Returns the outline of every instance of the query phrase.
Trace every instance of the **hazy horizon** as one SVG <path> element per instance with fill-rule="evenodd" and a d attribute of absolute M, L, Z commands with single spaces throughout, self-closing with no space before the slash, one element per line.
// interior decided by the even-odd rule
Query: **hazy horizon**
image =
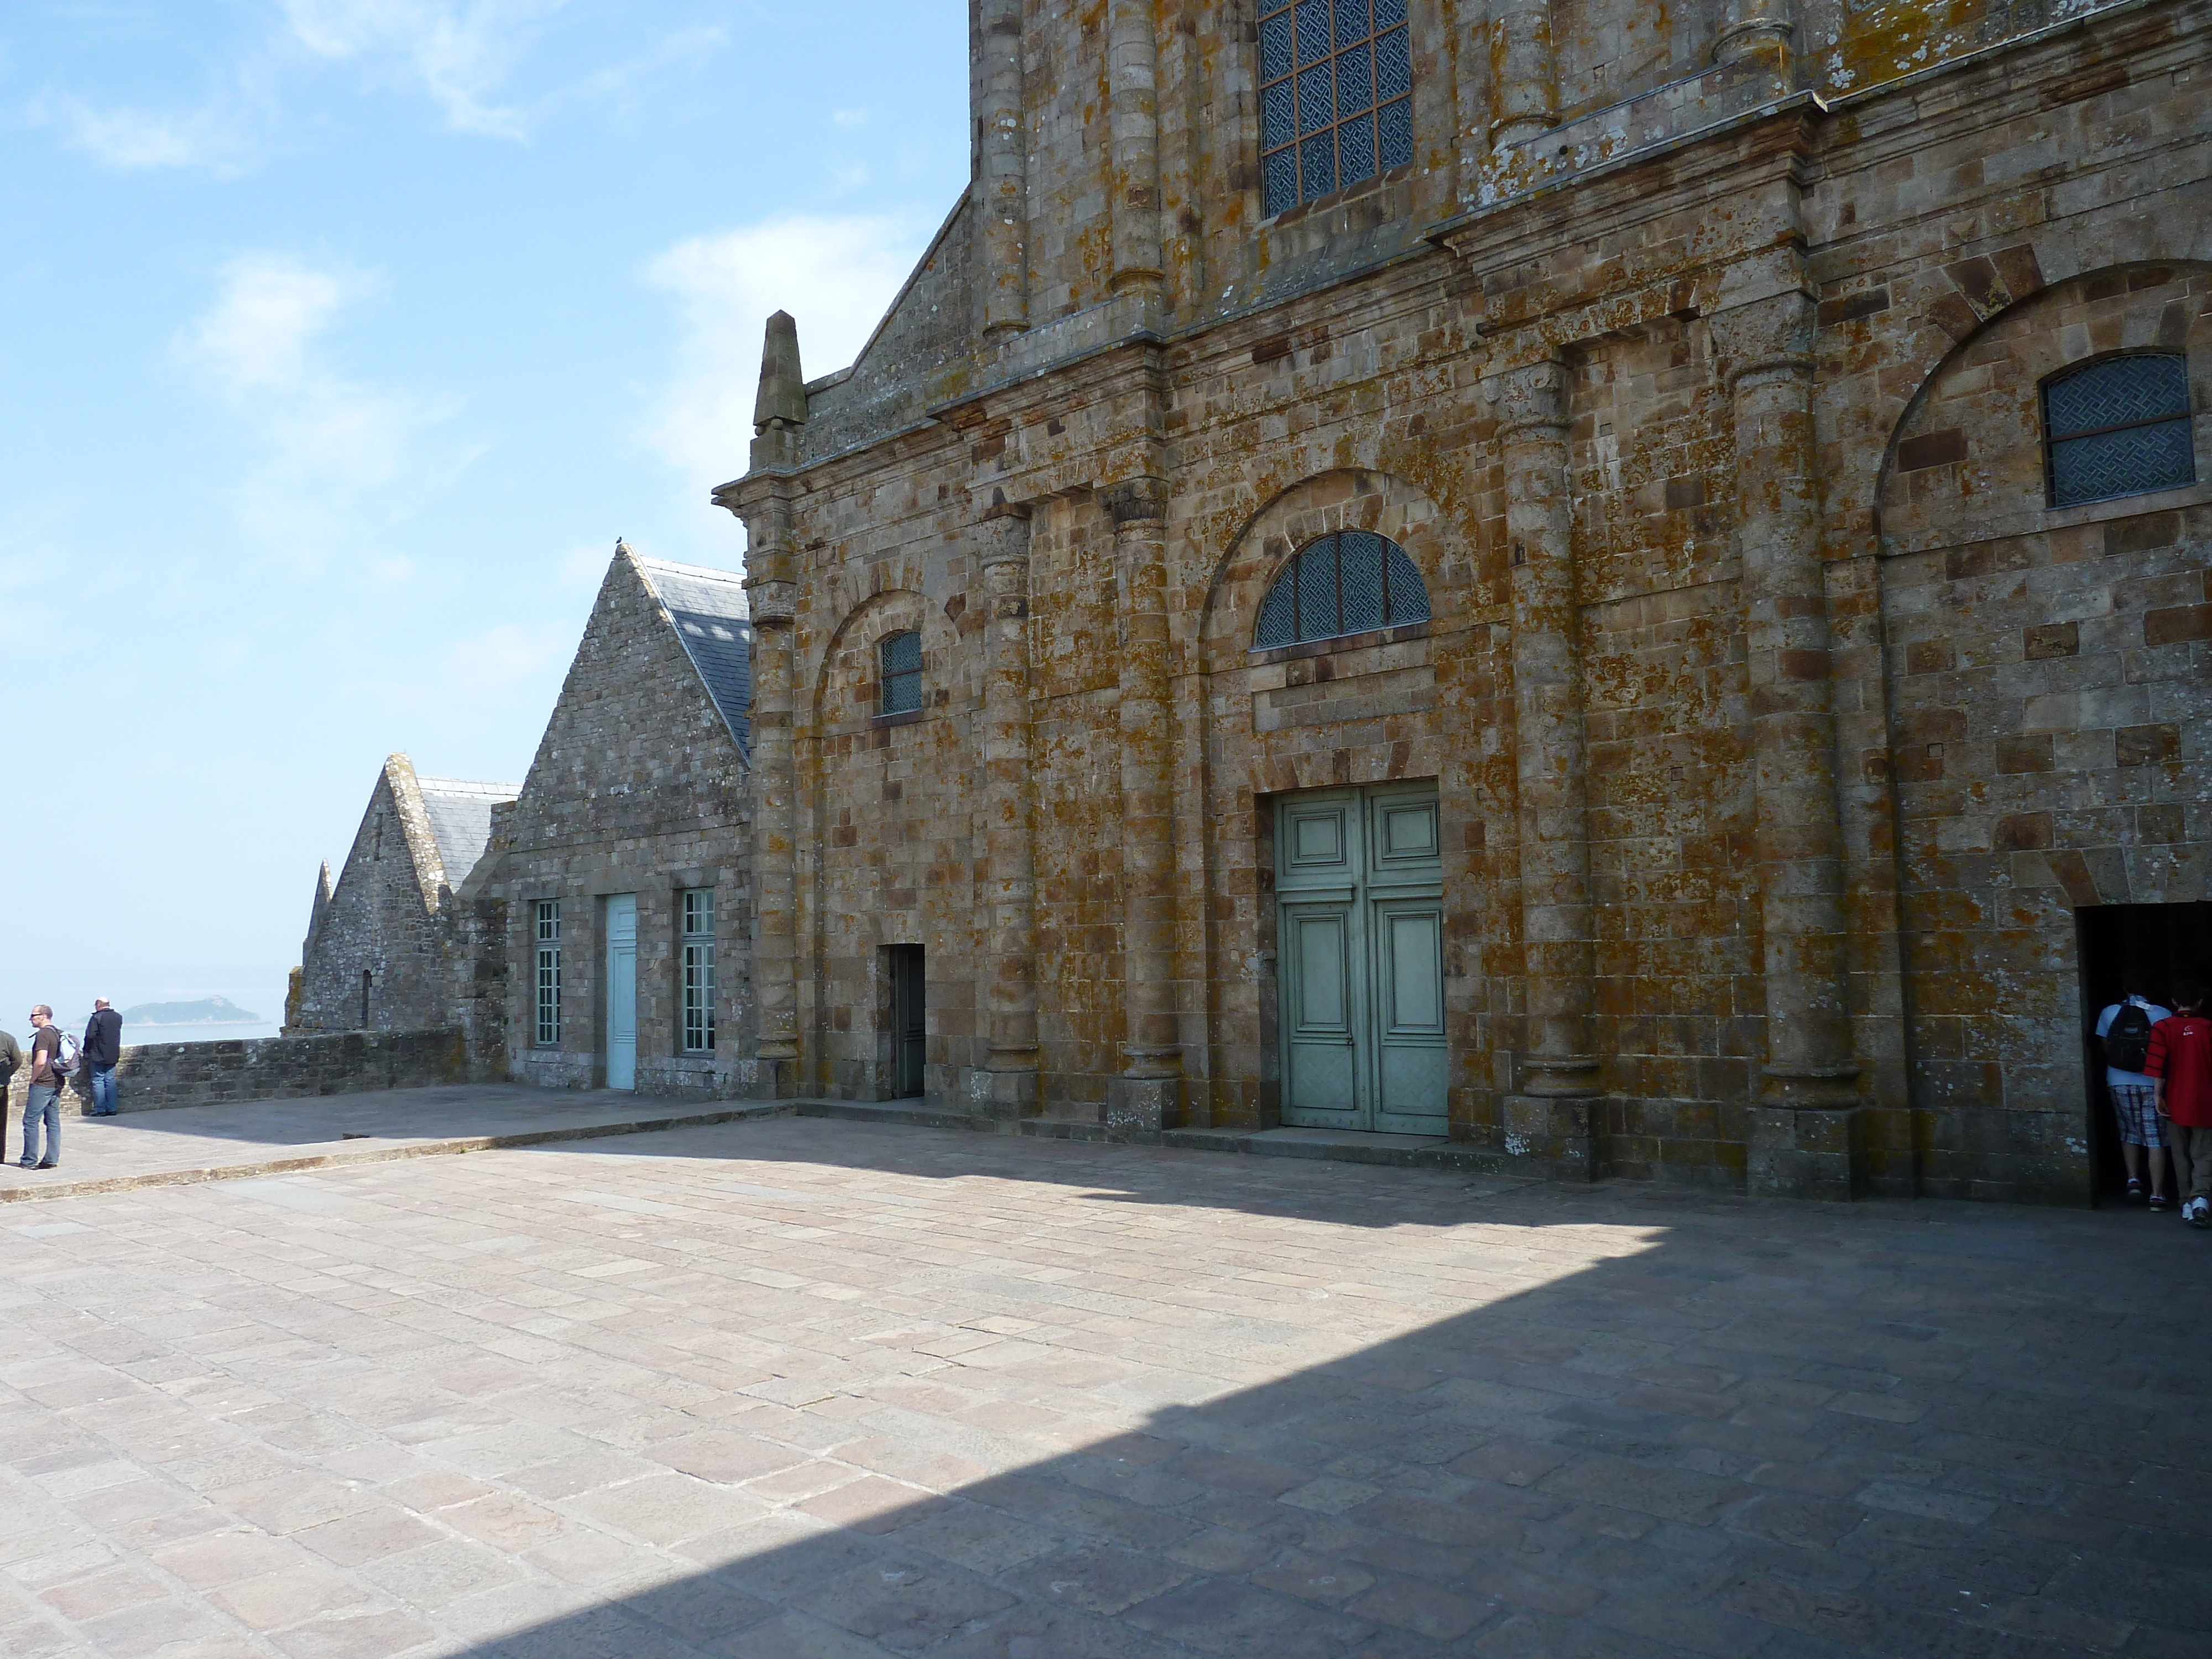
<path fill-rule="evenodd" d="M 423 775 L 516 781 L 524 775 L 617 535 L 649 556 L 737 568 L 744 532 L 707 492 L 744 470 L 762 325 L 771 309 L 794 312 L 810 374 L 847 363 L 967 180 L 967 15 L 955 0 L 787 5 L 678 0 L 639 8 L 603 0 L 117 0 L 100 7 L 23 0 L 0 17 L 0 110 L 11 118 L 10 258 L 0 278 L 0 600 L 13 624 L 0 682 L 17 728 L 0 855 L 13 878 L 0 921 L 0 1019 L 17 1031 L 32 1001 L 67 1008 L 222 995 L 277 1018 L 322 860 L 340 867 L 386 754 L 406 751 Z"/>

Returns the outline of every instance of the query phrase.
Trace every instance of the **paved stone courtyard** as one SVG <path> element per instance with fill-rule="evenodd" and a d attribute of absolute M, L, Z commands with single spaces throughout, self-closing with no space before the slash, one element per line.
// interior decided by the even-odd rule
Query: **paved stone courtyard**
<path fill-rule="evenodd" d="M 0 1213 L 1 1653 L 64 1655 L 818 1659 L 1500 1656 L 2195 1654 L 2212 1621 L 2204 1314 L 2212 1243 L 2168 1218 L 1929 1203 L 1829 1208 L 1711 1199 L 1620 1183 L 1582 1191 L 1402 1170 L 783 1118 L 688 1131 L 13 1205 Z"/>

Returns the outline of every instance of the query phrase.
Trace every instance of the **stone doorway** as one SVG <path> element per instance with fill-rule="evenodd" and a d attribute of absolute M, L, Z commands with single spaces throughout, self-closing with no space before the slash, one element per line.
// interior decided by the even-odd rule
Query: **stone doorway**
<path fill-rule="evenodd" d="M 926 1092 L 927 1017 L 924 948 L 915 944 L 887 946 L 891 988 L 891 1091 L 894 1097 L 919 1097 Z"/>
<path fill-rule="evenodd" d="M 2094 1202 L 2117 1202 L 2124 1193 L 2125 1175 L 2107 1091 L 2103 1058 L 2093 1034 L 2100 1010 L 2118 1000 L 2130 982 L 2139 983 L 2152 1000 L 2171 1007 L 2173 981 L 2185 975 L 2212 979 L 2212 902 L 2089 906 L 2076 910 L 2077 948 Z"/>
<path fill-rule="evenodd" d="M 1287 1126 L 1443 1136 L 1447 1131 L 1448 1048 L 1444 1024 L 1441 840 L 1438 795 L 1433 781 L 1300 793 L 1276 801 L 1274 850 L 1283 1123 Z"/>

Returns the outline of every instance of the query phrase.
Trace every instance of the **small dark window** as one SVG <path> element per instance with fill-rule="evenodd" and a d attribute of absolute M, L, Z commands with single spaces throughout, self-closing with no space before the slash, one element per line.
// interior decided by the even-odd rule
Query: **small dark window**
<path fill-rule="evenodd" d="M 2043 388 L 2050 506 L 2059 507 L 2186 485 L 2195 481 L 2192 435 L 2186 360 L 2180 355 L 2131 354 L 2107 359 L 2053 378 Z"/>
<path fill-rule="evenodd" d="M 1260 0 L 1262 167 L 1266 213 L 1270 216 L 1410 163 L 1413 158 L 1412 71 L 1406 0 Z"/>
<path fill-rule="evenodd" d="M 918 712 L 922 705 L 921 643 L 918 632 L 906 631 L 886 637 L 880 645 L 881 685 L 880 714 L 889 715 Z"/>
<path fill-rule="evenodd" d="M 1264 649 L 1427 621 L 1431 612 L 1425 586 L 1410 557 L 1397 544 L 1372 532 L 1350 531 L 1328 535 L 1302 548 L 1285 566 L 1262 603 L 1253 648 Z"/>

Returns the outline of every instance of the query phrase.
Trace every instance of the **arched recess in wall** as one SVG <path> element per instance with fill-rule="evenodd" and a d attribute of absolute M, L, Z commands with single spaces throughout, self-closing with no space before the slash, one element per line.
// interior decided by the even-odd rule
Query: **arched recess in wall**
<path fill-rule="evenodd" d="M 1893 793 L 1908 919 L 1942 911 L 1942 893 L 1973 888 L 1967 849 L 2004 858 L 2011 891 L 2063 890 L 2065 907 L 2196 901 L 2207 896 L 2203 844 L 2187 841 L 2203 799 L 2195 744 L 2203 694 L 2195 662 L 2212 479 L 2212 261 L 2137 263 L 2081 273 L 1991 315 L 1927 375 L 1890 434 L 1879 473 L 1876 522 Z M 2047 390 L 2083 373 L 2132 359 L 2185 364 L 2187 414 L 2156 399 L 2120 398 L 2107 424 L 2075 419 L 2057 431 L 2124 432 L 2148 411 L 2165 425 L 2186 418 L 2193 476 L 2119 468 L 2087 498 L 2054 506 Z"/>
<path fill-rule="evenodd" d="M 1462 582 L 1453 580 L 1453 566 L 1464 563 L 1465 551 L 1443 512 L 1428 495 L 1395 475 L 1357 467 L 1335 469 L 1291 484 L 1255 511 L 1228 544 L 1215 567 L 1200 627 L 1197 657 L 1200 672 L 1210 674 L 1248 666 L 1263 602 L 1277 577 L 1296 552 L 1332 534 L 1354 529 L 1379 534 L 1404 551 L 1425 587 L 1430 625 L 1439 629 L 1455 625 Z"/>
<path fill-rule="evenodd" d="M 1875 494 L 1880 551 L 1890 556 L 2043 532 L 2212 499 L 2212 263 L 2179 260 L 2116 266 L 2070 277 L 1994 314 L 1932 368 L 1899 418 L 1883 454 Z M 2129 490 L 2071 506 L 2051 506 L 2044 390 L 2067 375 L 2126 356 L 2180 356 L 2187 360 L 2196 460 L 2193 481 L 2154 492 Z"/>
<path fill-rule="evenodd" d="M 814 665 L 809 726 L 813 736 L 866 725 L 878 713 L 876 693 L 880 667 L 877 650 L 883 639 L 904 630 L 920 634 L 922 649 L 922 714 L 927 717 L 971 701 L 979 689 L 969 684 L 959 620 L 965 611 L 937 605 L 926 594 L 910 588 L 892 588 L 866 594 L 848 603 Z"/>

